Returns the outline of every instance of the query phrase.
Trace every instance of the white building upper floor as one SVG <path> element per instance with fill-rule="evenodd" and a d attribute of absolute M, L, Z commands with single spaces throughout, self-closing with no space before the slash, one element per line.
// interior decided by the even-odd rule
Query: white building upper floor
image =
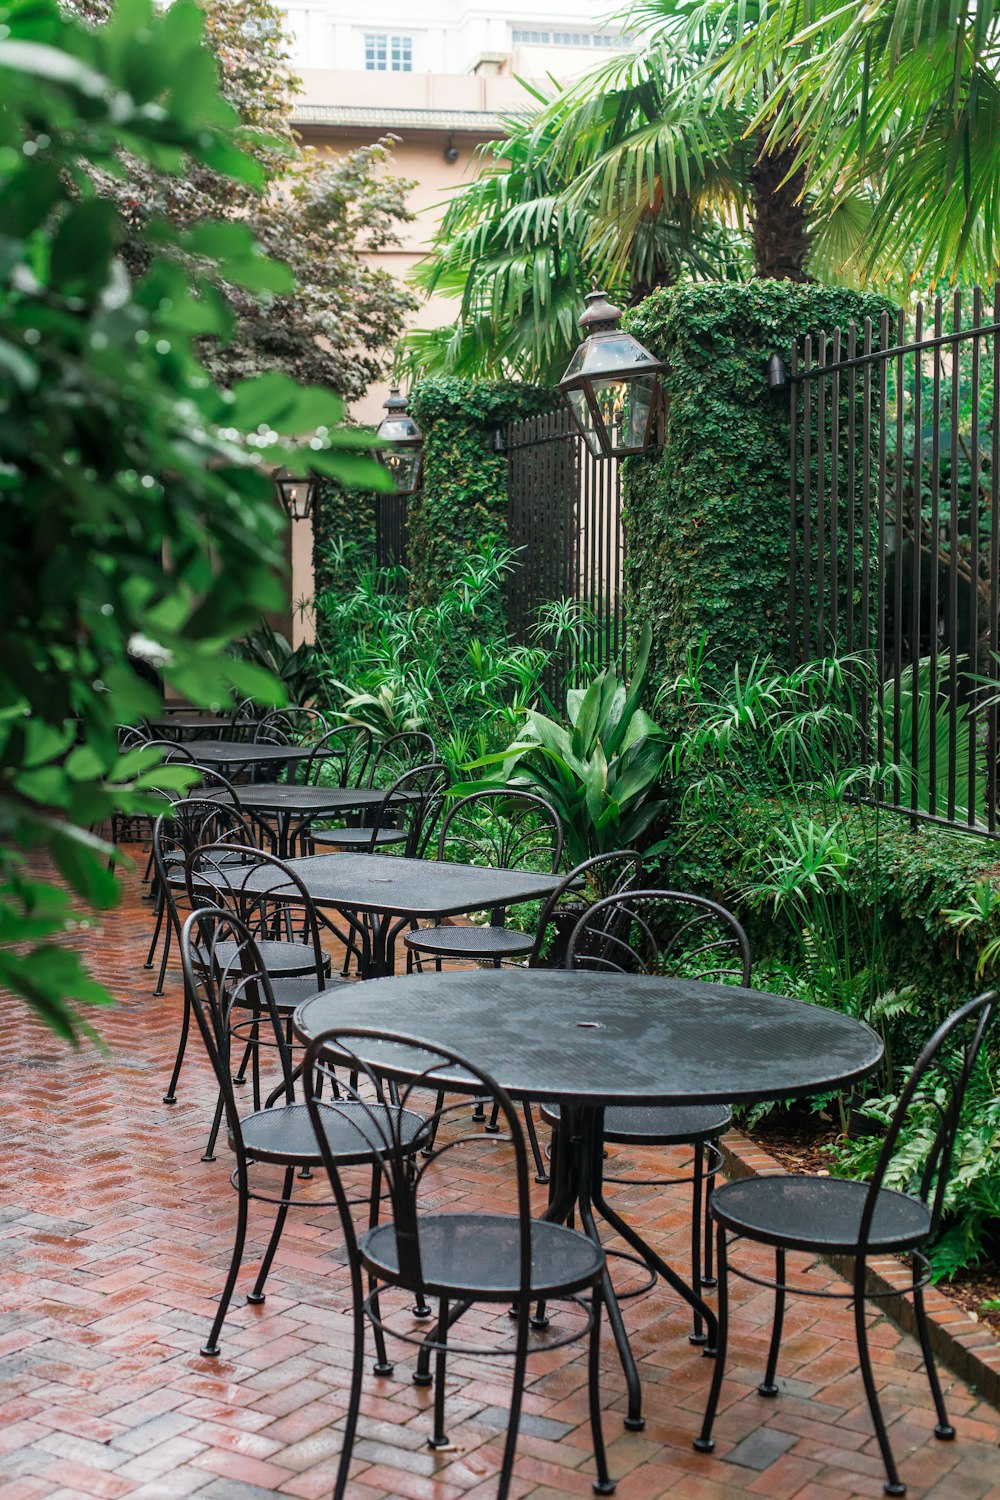
<path fill-rule="evenodd" d="M 596 60 L 600 54 L 621 45 L 620 28 L 608 20 L 608 0 L 509 0 L 498 6 L 486 0 L 417 0 L 409 5 L 400 0 L 378 0 L 368 7 L 356 0 L 282 0 L 293 41 L 293 66 L 309 73 L 328 70 L 360 72 L 375 75 L 418 73 L 456 76 L 484 71 L 520 72 L 528 77 L 571 76 Z"/>

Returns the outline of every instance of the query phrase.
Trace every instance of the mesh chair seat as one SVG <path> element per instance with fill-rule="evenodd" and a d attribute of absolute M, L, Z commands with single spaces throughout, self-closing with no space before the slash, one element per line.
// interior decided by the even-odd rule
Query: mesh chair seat
<path fill-rule="evenodd" d="M 422 1215 L 418 1220 L 423 1289 L 429 1295 L 443 1298 L 465 1293 L 483 1301 L 508 1303 L 519 1294 L 520 1220 L 514 1215 L 450 1213 Z M 594 1284 L 604 1268 L 604 1251 L 579 1231 L 542 1220 L 531 1220 L 531 1297 L 566 1295 Z M 386 1223 L 368 1231 L 359 1241 L 363 1262 L 378 1278 L 393 1282 L 400 1278 L 394 1223 Z"/>
<path fill-rule="evenodd" d="M 467 926 L 429 927 L 405 934 L 404 944 L 413 951 L 443 958 L 449 957 L 469 959 L 496 959 L 519 956 L 530 953 L 534 944 L 534 937 L 515 928 L 471 925 Z"/>
<path fill-rule="evenodd" d="M 316 957 L 313 945 L 294 941 L 262 940 L 255 944 L 268 976 L 312 976 L 315 990 Z M 223 972 L 237 969 L 237 943 L 223 941 L 216 944 L 214 951 L 217 967 Z M 331 966 L 329 956 L 323 953 L 324 971 L 329 972 Z"/>
<path fill-rule="evenodd" d="M 712 1195 L 712 1216 L 735 1233 L 769 1244 L 800 1250 L 852 1254 L 857 1250 L 861 1219 L 869 1188 L 869 1183 L 796 1174 L 741 1180 L 721 1186 Z M 930 1209 L 919 1200 L 899 1191 L 882 1188 L 879 1192 L 868 1241 L 872 1252 L 911 1249 L 927 1239 L 931 1225 Z"/>
<path fill-rule="evenodd" d="M 362 848 L 381 847 L 405 843 L 408 835 L 406 829 L 388 828 L 375 829 L 370 828 L 347 828 L 310 831 L 309 837 L 313 845 L 352 848 Z"/>
<path fill-rule="evenodd" d="M 418 1135 L 425 1123 L 424 1117 L 414 1111 L 388 1106 L 346 1101 L 333 1105 L 324 1101 L 320 1105 L 324 1129 L 333 1155 L 342 1166 L 368 1163 L 375 1159 L 384 1136 L 396 1128 L 404 1145 L 414 1150 L 419 1143 Z M 257 1161 L 276 1164 L 321 1164 L 321 1157 L 307 1106 L 303 1104 L 289 1104 L 255 1112 L 240 1121 L 247 1156 Z M 401 1120 L 398 1127 L 388 1125 L 390 1115 Z M 230 1147 L 235 1149 L 231 1134 Z"/>
<path fill-rule="evenodd" d="M 604 1120 L 604 1141 L 616 1144 L 652 1145 L 687 1145 L 712 1140 L 726 1131 L 732 1123 L 732 1112 L 727 1105 L 707 1105 L 703 1106 L 614 1106 L 606 1109 Z M 559 1126 L 560 1113 L 559 1104 L 543 1104 L 541 1108 L 542 1120 L 553 1126 Z"/>
<path fill-rule="evenodd" d="M 302 1003 L 317 993 L 317 983 L 315 972 L 306 975 L 296 976 L 287 975 L 270 976 L 271 988 L 276 1008 L 281 1015 L 291 1014 Z M 357 982 L 354 978 L 337 975 L 326 979 L 326 988 L 331 989 L 339 985 L 351 985 Z"/>

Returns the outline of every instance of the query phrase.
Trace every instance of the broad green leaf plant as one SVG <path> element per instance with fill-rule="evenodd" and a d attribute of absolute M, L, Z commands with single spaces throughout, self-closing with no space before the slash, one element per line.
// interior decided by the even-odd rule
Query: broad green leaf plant
<path fill-rule="evenodd" d="M 586 689 L 567 690 L 567 723 L 561 723 L 532 708 L 524 709 L 525 728 L 505 751 L 478 759 L 469 769 L 495 768 L 493 776 L 476 784 L 476 788 L 500 785 L 525 786 L 540 793 L 554 806 L 564 826 L 566 855 L 572 864 L 618 848 L 645 848 L 656 821 L 665 811 L 661 780 L 669 747 L 665 734 L 640 706 L 648 684 L 651 631 L 644 627 L 630 683 L 610 668 L 596 676 Z M 476 789 L 463 784 L 461 792 Z"/>
<path fill-rule="evenodd" d="M 198 358 L 195 341 L 226 342 L 232 317 L 213 283 L 218 276 L 265 299 L 292 288 L 288 269 L 262 255 L 245 225 L 202 222 L 182 232 L 153 217 L 141 229 L 147 268 L 133 277 L 119 256 L 127 226 L 95 183 L 118 170 L 121 150 L 178 179 L 195 163 L 259 187 L 262 167 L 240 145 L 237 115 L 220 95 L 198 5 L 181 0 L 159 11 L 149 0 L 122 0 L 105 26 L 93 30 L 48 0 L 18 0 L 0 11 L 0 557 L 4 579 L 0 615 L 0 985 L 16 993 L 62 1036 L 74 1042 L 88 1029 L 75 1004 L 106 1003 L 110 999 L 61 940 L 80 915 L 66 889 L 87 906 L 108 907 L 117 895 L 108 846 L 89 832 L 115 812 L 156 811 L 156 788 L 185 785 L 183 770 L 151 766 L 148 752 L 119 753 L 117 729 L 157 710 L 159 695 L 131 666 L 137 661 L 166 674 L 174 690 L 199 705 L 223 704 L 233 692 L 280 703 L 283 691 L 270 673 L 226 654 L 225 646 L 284 600 L 278 539 L 283 525 L 269 475 L 308 433 L 310 466 L 347 484 L 384 487 L 382 472 L 361 450 L 366 435 L 340 428 L 341 405 L 326 390 L 301 388 L 278 372 L 219 390 Z"/>

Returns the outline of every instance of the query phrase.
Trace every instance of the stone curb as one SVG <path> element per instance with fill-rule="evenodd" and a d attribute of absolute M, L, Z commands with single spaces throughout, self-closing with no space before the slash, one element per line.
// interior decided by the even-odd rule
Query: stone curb
<path fill-rule="evenodd" d="M 1000 1344 L 990 1330 L 978 1322 L 931 1284 L 924 1292 L 932 1349 L 942 1365 L 975 1389 L 976 1394 L 1000 1409 Z M 868 1262 L 868 1288 L 882 1295 L 879 1304 L 892 1321 L 909 1334 L 917 1335 L 912 1301 L 897 1289 L 908 1285 L 910 1278 L 906 1265 L 889 1255 Z M 733 1130 L 719 1142 L 723 1154 L 725 1175 L 731 1179 L 783 1174 L 786 1169 L 758 1145 Z M 848 1280 L 852 1274 L 852 1260 L 847 1257 L 828 1256 L 823 1259 Z"/>

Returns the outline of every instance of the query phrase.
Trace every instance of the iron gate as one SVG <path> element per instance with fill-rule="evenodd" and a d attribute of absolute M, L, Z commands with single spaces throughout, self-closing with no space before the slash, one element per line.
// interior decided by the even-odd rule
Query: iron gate
<path fill-rule="evenodd" d="M 862 653 L 873 662 L 878 689 L 866 713 L 878 762 L 898 768 L 890 800 L 917 820 L 926 819 L 997 836 L 1000 567 L 1000 431 L 996 417 L 1000 379 L 1000 283 L 987 306 L 980 288 L 882 319 L 804 339 L 791 353 L 791 491 L 789 629 L 793 661 L 841 651 Z"/>
<path fill-rule="evenodd" d="M 508 465 L 508 541 L 518 554 L 518 564 L 508 586 L 508 620 L 512 636 L 519 641 L 530 640 L 540 606 L 567 598 L 585 606 L 592 627 L 585 653 L 574 648 L 569 666 L 575 679 L 622 660 L 625 642 L 622 577 L 624 552 L 619 465 L 613 460 L 597 459 L 589 452 L 567 410 L 561 409 L 508 424 L 505 436 Z"/>

